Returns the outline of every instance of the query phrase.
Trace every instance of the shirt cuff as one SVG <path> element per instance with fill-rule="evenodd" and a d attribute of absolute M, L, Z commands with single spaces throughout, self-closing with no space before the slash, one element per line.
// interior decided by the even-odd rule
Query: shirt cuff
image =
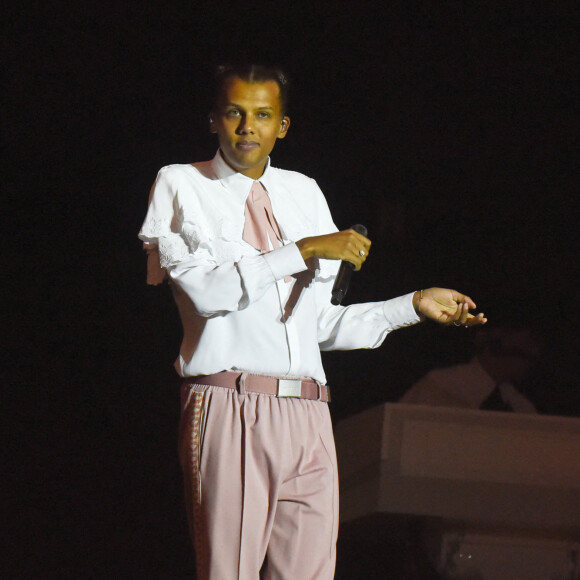
<path fill-rule="evenodd" d="M 413 306 L 413 299 L 414 291 L 412 293 L 386 301 L 383 305 L 383 313 L 388 322 L 390 327 L 394 330 L 399 328 L 413 325 L 421 321 Z"/>
<path fill-rule="evenodd" d="M 286 275 L 287 276 L 306 270 L 307 266 L 298 248 L 295 243 L 291 243 L 281 247 L 262 255 L 269 267 L 276 281 L 283 279 Z"/>

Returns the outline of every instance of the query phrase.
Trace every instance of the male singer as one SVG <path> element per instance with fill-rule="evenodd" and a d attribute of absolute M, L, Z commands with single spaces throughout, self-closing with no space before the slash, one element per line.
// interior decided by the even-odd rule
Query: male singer
<path fill-rule="evenodd" d="M 272 167 L 269 158 L 277 139 L 285 139 L 291 123 L 286 113 L 287 79 L 279 70 L 254 65 L 218 69 L 215 97 L 209 120 L 210 131 L 218 135 L 219 149 L 212 161 L 183 165 L 173 165 L 162 168 L 153 187 L 148 213 L 139 235 L 148 249 L 148 281 L 157 284 L 167 275 L 183 322 L 184 336 L 176 367 L 183 378 L 180 456 L 184 472 L 188 514 L 196 551 L 199 580 L 259 579 L 260 569 L 267 579 L 333 579 L 338 520 L 337 467 L 328 405 L 329 395 L 319 351 L 379 347 L 390 331 L 430 318 L 446 325 L 473 326 L 485 323 L 485 317 L 468 313 L 476 305 L 469 297 L 449 289 L 432 288 L 383 302 L 344 306 L 330 304 L 331 292 L 341 261 L 350 262 L 358 270 L 368 257 L 371 241 L 353 230 L 337 231 L 323 195 L 315 181 L 301 174 Z M 365 388 L 362 384 L 339 388 Z"/>

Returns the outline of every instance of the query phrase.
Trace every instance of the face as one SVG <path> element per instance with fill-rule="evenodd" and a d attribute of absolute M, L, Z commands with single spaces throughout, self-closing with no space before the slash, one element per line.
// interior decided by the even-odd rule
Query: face
<path fill-rule="evenodd" d="M 290 119 L 282 114 L 279 85 L 274 81 L 250 83 L 234 76 L 225 83 L 220 101 L 210 117 L 210 130 L 218 135 L 220 149 L 225 160 L 233 169 L 253 179 L 258 179 L 263 173 L 269 155 L 274 147 L 276 140 L 284 138 L 290 124 Z"/>

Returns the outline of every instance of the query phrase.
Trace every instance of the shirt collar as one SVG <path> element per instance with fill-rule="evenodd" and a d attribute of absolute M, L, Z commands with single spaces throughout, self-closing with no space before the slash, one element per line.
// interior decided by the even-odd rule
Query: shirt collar
<path fill-rule="evenodd" d="M 222 185 L 243 197 L 245 200 L 255 180 L 246 176 L 232 168 L 227 164 L 223 158 L 219 149 L 218 150 L 212 161 L 212 167 L 216 176 Z M 267 191 L 269 191 L 268 183 L 271 183 L 272 175 L 272 171 L 270 163 L 270 158 L 268 157 L 264 172 L 261 177 L 257 180 L 264 184 Z"/>

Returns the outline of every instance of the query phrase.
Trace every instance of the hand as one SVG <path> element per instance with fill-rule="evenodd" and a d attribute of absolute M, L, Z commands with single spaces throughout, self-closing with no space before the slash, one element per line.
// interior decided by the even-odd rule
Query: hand
<path fill-rule="evenodd" d="M 308 237 L 298 241 L 296 244 L 300 251 L 304 260 L 314 257 L 337 260 L 345 260 L 353 264 L 356 270 L 360 270 L 361 266 L 366 260 L 368 256 L 371 244 L 369 239 L 352 229 L 346 230 L 327 235 Z"/>
<path fill-rule="evenodd" d="M 469 327 L 479 326 L 488 322 L 483 313 L 475 315 L 470 314 L 469 310 L 477 307 L 471 298 L 454 290 L 439 288 L 430 288 L 414 294 L 413 299 L 413 305 L 418 315 L 428 318 L 442 324 L 449 325 Z"/>

